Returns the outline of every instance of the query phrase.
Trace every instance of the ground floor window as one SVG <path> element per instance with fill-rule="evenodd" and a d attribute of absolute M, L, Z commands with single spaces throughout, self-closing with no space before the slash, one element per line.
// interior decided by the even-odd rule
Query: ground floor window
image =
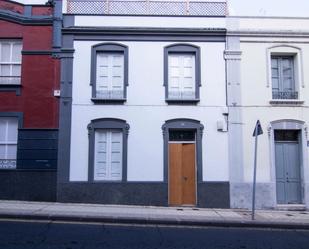
<path fill-rule="evenodd" d="M 89 181 L 126 181 L 127 171 L 127 141 L 129 126 L 124 120 L 111 118 L 102 118 L 93 120 L 91 122 L 88 126 L 89 138 Z"/>
<path fill-rule="evenodd" d="M 122 178 L 122 131 L 116 131 L 100 129 L 95 130 L 95 151 L 94 174 L 94 180 L 121 180 Z"/>
<path fill-rule="evenodd" d="M 18 118 L 16 117 L 0 117 L 0 169 L 15 169 L 16 167 L 17 144 L 18 132 Z"/>

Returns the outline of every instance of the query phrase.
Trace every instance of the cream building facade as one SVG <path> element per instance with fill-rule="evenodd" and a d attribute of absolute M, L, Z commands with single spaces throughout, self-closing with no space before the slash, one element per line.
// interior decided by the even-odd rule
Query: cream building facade
<path fill-rule="evenodd" d="M 265 134 L 259 136 L 257 179 L 257 207 L 262 208 L 280 208 L 285 207 L 308 208 L 309 198 L 308 133 L 309 111 L 308 107 L 309 91 L 308 87 L 309 79 L 308 67 L 309 59 L 309 18 L 251 17 L 227 17 L 227 56 L 233 57 L 227 61 L 227 87 L 229 111 L 230 190 L 231 208 L 251 208 L 254 146 L 254 139 L 252 135 L 256 121 L 260 120 Z"/>

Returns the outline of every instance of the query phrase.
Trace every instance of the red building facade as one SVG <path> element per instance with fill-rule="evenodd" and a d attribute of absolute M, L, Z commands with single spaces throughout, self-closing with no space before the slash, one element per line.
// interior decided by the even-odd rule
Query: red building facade
<path fill-rule="evenodd" d="M 60 68 L 59 60 L 54 52 L 53 15 L 53 5 L 23 5 L 16 2 L 0 0 L 0 186 L 3 191 L 0 192 L 0 199 L 15 199 L 30 200 L 51 201 L 56 199 L 56 179 L 58 132 L 58 104 Z"/>

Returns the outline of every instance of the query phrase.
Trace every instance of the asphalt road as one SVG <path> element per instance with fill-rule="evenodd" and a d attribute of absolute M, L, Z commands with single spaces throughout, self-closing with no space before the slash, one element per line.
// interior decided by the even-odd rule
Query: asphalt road
<path fill-rule="evenodd" d="M 88 249 L 100 249 L 104 248 L 113 249 L 156 249 L 160 248 L 167 249 L 240 249 L 309 249 L 309 231 L 293 230 L 256 229 L 240 228 L 216 228 L 178 227 L 156 226 L 115 225 L 107 224 L 66 223 L 52 222 L 18 221 L 0 220 L 0 248 L 7 249 Z"/>

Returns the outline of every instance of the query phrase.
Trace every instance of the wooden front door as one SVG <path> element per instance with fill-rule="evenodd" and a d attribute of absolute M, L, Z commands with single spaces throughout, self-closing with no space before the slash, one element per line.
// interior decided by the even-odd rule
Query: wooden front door
<path fill-rule="evenodd" d="M 182 205 L 196 205 L 196 183 L 195 154 L 195 143 L 169 143 L 169 205 L 177 206 Z"/>

